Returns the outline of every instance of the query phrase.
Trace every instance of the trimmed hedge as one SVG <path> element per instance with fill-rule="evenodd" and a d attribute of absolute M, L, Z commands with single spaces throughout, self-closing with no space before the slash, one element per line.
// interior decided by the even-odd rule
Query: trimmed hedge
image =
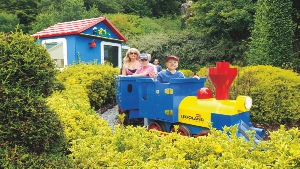
<path fill-rule="evenodd" d="M 298 74 L 290 70 L 287 70 L 276 67 L 258 65 L 260 66 L 254 66 L 244 67 L 239 69 L 239 73 L 236 82 L 231 86 L 234 90 L 231 96 L 235 97 L 239 94 L 249 95 L 253 100 L 253 106 L 251 112 L 252 120 L 257 122 L 285 124 L 294 123 L 298 122 L 300 118 L 300 79 Z"/>
<path fill-rule="evenodd" d="M 190 70 L 186 69 L 182 69 L 180 70 L 184 75 L 186 77 L 193 77 L 194 73 Z"/>
<path fill-rule="evenodd" d="M 10 168 L 11 164 L 16 166 L 29 156 L 44 154 L 48 153 L 53 154 L 65 152 L 66 147 L 64 132 L 59 118 L 46 104 L 45 98 L 52 94 L 58 83 L 55 77 L 57 72 L 49 54 L 43 46 L 37 44 L 31 36 L 18 32 L 5 34 L 0 32 L 0 95 L 0 147 L 1 145 L 0 154 L 2 155 L 0 168 Z M 15 152 L 20 152 L 20 154 L 15 154 Z M 43 163 L 47 163 L 46 159 Z"/>
<path fill-rule="evenodd" d="M 88 63 L 81 62 L 81 63 L 71 65 L 63 70 L 57 77 L 60 80 L 65 83 L 79 84 L 79 85 L 83 86 L 84 90 L 87 92 L 91 107 L 95 110 L 97 110 L 104 105 L 114 103 L 115 98 L 114 75 L 119 75 L 119 68 L 114 68 L 109 64 L 102 65 L 98 64 L 92 62 Z"/>

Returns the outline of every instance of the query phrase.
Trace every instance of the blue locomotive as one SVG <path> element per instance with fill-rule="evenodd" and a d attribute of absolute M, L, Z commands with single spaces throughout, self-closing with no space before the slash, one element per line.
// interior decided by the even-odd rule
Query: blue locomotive
<path fill-rule="evenodd" d="M 118 77 L 115 82 L 116 90 L 116 100 L 119 106 L 119 113 L 125 113 L 125 119 L 124 124 L 129 125 L 142 124 L 148 126 L 148 131 L 153 129 L 165 132 L 173 132 L 175 124 L 179 126 L 178 131 L 181 135 L 188 136 L 198 136 L 207 135 L 209 131 L 208 121 L 212 123 L 212 127 L 222 130 L 224 126 L 231 126 L 238 124 L 239 128 L 237 136 L 249 139 L 246 134 L 246 130 L 255 130 L 256 132 L 254 140 L 262 140 L 266 131 L 262 129 L 253 127 L 250 121 L 250 109 L 252 105 L 252 99 L 247 96 L 239 96 L 234 100 L 228 100 L 228 90 L 237 73 L 237 68 L 230 68 L 228 62 L 217 62 L 216 68 L 209 68 L 208 75 L 215 87 L 216 91 L 216 98 L 214 98 L 211 90 L 203 86 L 207 78 L 200 78 L 199 80 L 195 78 L 183 78 L 173 79 L 168 83 L 160 83 L 155 81 L 151 78 L 131 77 Z"/>

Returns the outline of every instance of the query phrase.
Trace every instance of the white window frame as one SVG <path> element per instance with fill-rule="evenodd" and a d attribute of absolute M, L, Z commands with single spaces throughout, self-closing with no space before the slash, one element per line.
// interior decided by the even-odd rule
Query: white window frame
<path fill-rule="evenodd" d="M 117 43 L 108 42 L 102 41 L 101 44 L 101 50 L 100 48 L 101 52 L 101 64 L 104 64 L 104 46 L 106 45 L 113 46 L 117 46 L 118 48 L 118 67 L 121 68 L 122 64 L 122 49 L 121 44 Z"/>

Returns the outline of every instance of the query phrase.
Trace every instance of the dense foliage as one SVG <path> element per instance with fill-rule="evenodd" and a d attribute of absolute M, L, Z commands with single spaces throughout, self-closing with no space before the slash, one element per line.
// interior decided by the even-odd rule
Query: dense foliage
<path fill-rule="evenodd" d="M 239 69 L 239 74 L 235 82 L 231 88 L 235 91 L 232 94 L 233 97 L 237 97 L 237 95 L 242 94 L 247 95 L 253 98 L 253 106 L 251 110 L 251 119 L 257 122 L 271 124 L 294 124 L 298 122 L 300 117 L 300 103 L 299 105 L 300 97 L 300 79 L 298 74 L 289 70 L 284 70 L 277 67 L 267 66 L 250 66 L 248 67 L 244 67 Z"/>
<path fill-rule="evenodd" d="M 292 68 L 294 60 L 293 55 L 292 47 L 293 35 L 293 30 L 295 30 L 295 26 L 292 22 L 292 17 L 291 13 L 292 9 L 292 2 L 284 0 L 278 0 L 275 2 L 268 0 L 265 1 L 259 0 L 257 4 L 257 8 L 255 16 L 255 23 L 251 39 L 249 52 L 248 56 L 247 61 L 249 65 L 256 65 L 260 64 L 271 65 L 282 67 Z"/>
<path fill-rule="evenodd" d="M 46 0 L 41 2 L 40 6 L 41 13 L 39 13 L 36 17 L 36 21 L 32 23 L 31 24 L 32 29 L 29 33 L 33 34 L 44 29 L 57 23 L 70 21 L 97 17 L 101 16 L 101 13 L 94 7 L 93 7 L 88 10 L 84 7 L 84 1 L 82 0 L 69 0 L 59 1 L 56 3 L 50 2 Z"/>
<path fill-rule="evenodd" d="M 201 41 L 204 45 L 203 46 L 206 50 L 206 57 L 210 58 L 214 58 L 213 61 L 225 61 L 238 63 L 244 60 L 244 53 L 247 49 L 246 42 L 250 35 L 250 31 L 249 28 L 251 28 L 253 24 L 253 14 L 255 13 L 254 6 L 254 2 L 247 0 L 226 0 L 218 1 L 204 0 L 200 0 L 192 6 L 192 11 L 194 15 L 187 20 L 189 27 L 187 28 L 195 31 L 202 35 Z"/>
<path fill-rule="evenodd" d="M 19 19 L 18 19 L 17 15 L 13 14 L 8 14 L 1 12 L 0 15 L 0 31 L 3 32 L 9 32 L 13 30 L 17 27 L 19 23 Z"/>
<path fill-rule="evenodd" d="M 174 30 L 179 30 L 180 28 L 180 22 L 179 20 L 164 18 L 155 19 L 145 18 L 140 18 L 140 17 L 136 15 L 118 14 L 107 14 L 106 16 L 118 29 L 126 37 L 132 42 L 137 40 L 140 43 L 145 45 L 150 43 L 150 41 L 148 42 L 143 40 L 143 36 L 155 33 L 161 33 L 168 34 L 169 31 Z M 136 44 L 128 43 L 132 46 Z M 143 43 L 140 42 L 142 41 Z"/>
<path fill-rule="evenodd" d="M 52 94 L 58 83 L 55 77 L 57 72 L 54 64 L 45 48 L 35 42 L 33 38 L 25 34 L 16 32 L 7 34 L 0 33 L 0 92 L 0 138 L 1 154 L 7 154 L 3 156 L 6 167 L 18 163 L 16 152 L 24 153 L 24 159 L 26 159 L 28 152 L 35 154 L 52 153 L 65 153 L 65 140 L 63 127 L 57 115 L 46 104 L 45 98 Z"/>
<path fill-rule="evenodd" d="M 67 82 L 71 81 L 73 85 L 74 84 L 81 85 L 88 94 L 88 98 L 90 102 L 90 106 L 95 110 L 99 110 L 99 108 L 105 106 L 105 105 L 114 103 L 115 97 L 114 79 L 114 75 L 119 75 L 119 69 L 115 68 L 108 64 L 104 65 L 94 64 L 92 62 L 87 64 L 85 63 L 79 63 L 68 67 L 61 72 L 57 77 L 61 82 Z"/>

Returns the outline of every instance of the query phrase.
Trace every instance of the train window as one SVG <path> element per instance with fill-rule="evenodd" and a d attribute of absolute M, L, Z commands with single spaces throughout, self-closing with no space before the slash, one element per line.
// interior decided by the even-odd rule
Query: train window
<path fill-rule="evenodd" d="M 132 92 L 132 84 L 130 84 L 127 86 L 127 90 L 129 94 L 130 93 Z"/>
<path fill-rule="evenodd" d="M 148 96 L 147 98 L 147 84 L 142 84 L 142 98 L 143 100 L 147 100 Z"/>

